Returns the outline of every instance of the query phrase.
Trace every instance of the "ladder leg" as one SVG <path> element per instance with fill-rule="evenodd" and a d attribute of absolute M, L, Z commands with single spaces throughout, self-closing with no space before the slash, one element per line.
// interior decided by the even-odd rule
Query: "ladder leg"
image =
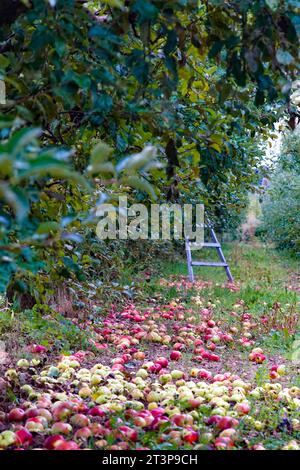
<path fill-rule="evenodd" d="M 191 252 L 189 242 L 187 239 L 185 242 L 187 260 L 187 264 L 189 277 L 190 282 L 194 282 L 194 276 L 192 264 Z"/>
<path fill-rule="evenodd" d="M 228 265 L 224 267 L 226 272 L 227 277 L 230 282 L 234 282 L 234 279 L 232 275 L 228 264 L 222 250 L 221 245 L 217 248 L 218 255 L 221 261 L 227 264 Z M 210 228 L 211 234 L 211 236 L 214 242 L 219 244 L 219 242 L 216 235 L 214 230 L 212 229 L 214 228 Z"/>
<path fill-rule="evenodd" d="M 234 279 L 231 273 L 229 266 L 228 266 L 224 268 L 226 269 L 225 270 L 229 281 L 232 283 L 234 282 Z"/>

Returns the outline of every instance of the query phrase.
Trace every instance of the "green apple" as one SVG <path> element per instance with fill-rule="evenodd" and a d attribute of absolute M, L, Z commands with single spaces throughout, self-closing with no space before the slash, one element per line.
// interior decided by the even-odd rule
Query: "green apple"
<path fill-rule="evenodd" d="M 15 444 L 17 440 L 17 436 L 14 432 L 7 430 L 5 431 L 3 431 L 0 435 L 0 448 L 6 448 L 10 446 Z"/>
<path fill-rule="evenodd" d="M 30 365 L 29 361 L 25 359 L 20 359 L 17 363 L 17 367 L 18 367 L 22 368 L 27 369 Z"/>
<path fill-rule="evenodd" d="M 171 371 L 171 378 L 177 380 L 182 379 L 184 375 L 184 372 L 175 369 Z"/>
<path fill-rule="evenodd" d="M 82 387 L 79 391 L 79 396 L 82 398 L 87 398 L 91 396 L 92 392 L 92 390 L 87 386 Z"/>
<path fill-rule="evenodd" d="M 149 375 L 146 369 L 139 369 L 136 374 L 136 377 L 139 377 L 143 379 L 146 379 Z"/>
<path fill-rule="evenodd" d="M 189 371 L 189 375 L 192 377 L 197 377 L 199 373 L 199 369 L 197 368 L 193 368 Z"/>
<path fill-rule="evenodd" d="M 163 374 L 159 377 L 159 381 L 163 384 L 166 384 L 171 381 L 172 381 L 172 378 L 176 378 L 177 377 L 172 377 L 172 374 Z"/>

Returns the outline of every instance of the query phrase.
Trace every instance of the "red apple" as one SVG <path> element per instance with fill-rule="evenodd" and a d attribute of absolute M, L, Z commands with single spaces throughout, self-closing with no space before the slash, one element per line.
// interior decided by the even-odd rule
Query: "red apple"
<path fill-rule="evenodd" d="M 219 423 L 219 421 L 223 418 L 219 415 L 213 415 L 209 417 L 206 422 L 209 425 L 214 425 Z"/>
<path fill-rule="evenodd" d="M 229 416 L 224 416 L 220 418 L 216 424 L 218 429 L 223 430 L 231 428 L 237 426 L 239 423 L 239 421 Z"/>
<path fill-rule="evenodd" d="M 199 408 L 200 404 L 201 406 L 202 401 L 198 398 L 191 398 L 190 400 L 189 398 L 187 402 L 189 409 L 194 409 Z"/>
<path fill-rule="evenodd" d="M 224 334 L 222 337 L 225 342 L 232 342 L 233 340 L 233 339 L 232 335 L 228 334 Z"/>
<path fill-rule="evenodd" d="M 90 420 L 89 419 L 86 415 L 82 414 L 76 414 L 71 417 L 70 421 L 74 426 L 82 428 L 87 426 L 90 424 Z"/>
<path fill-rule="evenodd" d="M 8 420 L 12 422 L 12 421 L 19 422 L 23 421 L 23 420 L 26 416 L 25 412 L 23 409 L 19 408 L 12 408 L 8 414 Z"/>
<path fill-rule="evenodd" d="M 167 367 L 169 362 L 168 361 L 165 357 L 158 357 L 155 362 L 159 364 L 163 367 L 165 368 Z"/>
<path fill-rule="evenodd" d="M 126 371 L 125 370 L 125 367 L 121 364 L 120 364 L 117 363 L 113 365 L 111 369 L 112 370 L 118 370 L 122 372 Z"/>
<path fill-rule="evenodd" d="M 173 347 L 174 350 L 179 350 L 177 351 L 182 350 L 183 350 L 185 346 L 184 345 L 184 344 L 178 342 L 174 344 Z"/>
<path fill-rule="evenodd" d="M 92 407 L 88 412 L 88 415 L 92 416 L 96 416 L 103 417 L 106 415 L 106 411 L 105 411 L 98 406 L 94 406 L 96 407 Z"/>
<path fill-rule="evenodd" d="M 209 355 L 208 359 L 212 361 L 216 362 L 220 361 L 220 357 L 218 355 L 214 354 L 209 354 Z"/>
<path fill-rule="evenodd" d="M 25 427 L 28 431 L 33 432 L 39 433 L 44 431 L 44 427 L 43 420 L 46 421 L 45 418 L 41 417 L 34 417 L 26 420 Z"/>
<path fill-rule="evenodd" d="M 198 377 L 203 379 L 210 380 L 212 379 L 212 373 L 208 371 L 205 369 L 200 369 L 198 375 Z"/>
<path fill-rule="evenodd" d="M 118 430 L 120 431 L 121 435 L 127 439 L 128 440 L 133 442 L 137 442 L 138 438 L 138 436 L 137 431 L 133 429 L 128 426 L 122 425 L 124 426 L 119 426 Z"/>
<path fill-rule="evenodd" d="M 28 418 L 33 418 L 38 416 L 39 414 L 39 412 L 37 408 L 33 407 L 30 408 L 25 411 L 25 417 Z"/>
<path fill-rule="evenodd" d="M 248 414 L 251 408 L 249 404 L 241 402 L 242 403 L 237 403 L 234 408 L 236 410 L 241 413 L 246 414 Z"/>
<path fill-rule="evenodd" d="M 89 427 L 92 433 L 92 435 L 96 437 L 101 436 L 101 437 L 107 435 L 105 434 L 109 434 L 111 432 L 110 425 L 107 423 L 105 423 L 105 426 L 104 426 L 99 423 L 95 422 L 96 423 L 92 423 Z"/>
<path fill-rule="evenodd" d="M 155 417 L 151 425 L 151 429 L 155 430 L 159 430 L 160 427 L 166 423 L 169 422 L 169 418 L 165 416 L 158 416 L 156 417 Z"/>
<path fill-rule="evenodd" d="M 232 441 L 230 437 L 218 437 L 215 441 L 214 445 L 215 445 L 216 448 L 222 450 L 222 449 L 226 449 L 234 447 L 234 443 Z"/>
<path fill-rule="evenodd" d="M 54 450 L 57 445 L 61 442 L 65 442 L 65 440 L 63 436 L 59 435 L 54 435 L 46 438 L 44 442 L 44 447 L 49 450 Z"/>
<path fill-rule="evenodd" d="M 183 440 L 189 444 L 193 444 L 198 441 L 199 436 L 197 431 L 195 431 L 192 429 L 187 431 L 186 431 L 183 436 Z"/>
<path fill-rule="evenodd" d="M 32 436 L 32 434 L 25 428 L 21 428 L 16 431 L 17 440 L 19 445 L 23 445 L 26 446 L 31 444 L 33 439 Z"/>
<path fill-rule="evenodd" d="M 269 377 L 273 380 L 277 380 L 280 376 L 275 370 L 271 370 L 269 374 Z"/>
<path fill-rule="evenodd" d="M 200 314 L 205 317 L 206 317 L 211 314 L 211 313 L 210 309 L 206 308 L 204 308 L 200 310 Z"/>
<path fill-rule="evenodd" d="M 80 447 L 73 441 L 61 441 L 57 443 L 54 450 L 61 451 L 67 451 L 80 450 Z"/>
<path fill-rule="evenodd" d="M 165 409 L 161 407 L 156 407 L 158 408 L 155 408 L 150 411 L 151 415 L 155 417 L 159 416 L 163 416 L 161 415 L 165 414 Z"/>
<path fill-rule="evenodd" d="M 112 363 L 115 364 L 122 364 L 122 366 L 125 362 L 123 358 L 117 357 L 119 358 L 116 358 L 112 359 Z"/>
<path fill-rule="evenodd" d="M 82 428 L 78 429 L 74 435 L 75 440 L 86 440 L 92 436 L 93 435 L 91 429 L 88 427 L 80 427 Z"/>
<path fill-rule="evenodd" d="M 173 350 L 170 354 L 170 359 L 176 361 L 177 361 L 182 357 L 182 353 L 178 351 Z"/>
<path fill-rule="evenodd" d="M 63 421 L 67 419 L 72 413 L 72 410 L 70 406 L 66 406 L 66 404 L 65 403 L 61 403 L 53 409 L 53 419 L 56 421 Z"/>
<path fill-rule="evenodd" d="M 51 430 L 51 432 L 55 434 L 57 433 L 61 433 L 66 435 L 70 434 L 72 430 L 72 426 L 70 424 L 63 422 L 56 422 L 52 425 Z"/>
<path fill-rule="evenodd" d="M 202 355 L 198 355 L 194 357 L 194 360 L 198 362 L 202 362 L 203 360 L 203 356 Z"/>
<path fill-rule="evenodd" d="M 148 372 L 155 373 L 159 373 L 161 371 L 162 367 L 159 363 L 155 363 L 157 364 L 154 364 L 150 366 L 149 366 L 148 370 L 150 371 Z"/>
<path fill-rule="evenodd" d="M 124 363 L 126 363 L 130 361 L 131 359 L 132 361 L 132 359 L 131 355 L 126 353 L 127 354 L 123 354 L 122 357 L 123 361 L 124 359 Z"/>
<path fill-rule="evenodd" d="M 47 351 L 47 348 L 41 345 L 34 344 L 29 347 L 31 353 L 35 353 L 39 354 L 43 353 Z"/>

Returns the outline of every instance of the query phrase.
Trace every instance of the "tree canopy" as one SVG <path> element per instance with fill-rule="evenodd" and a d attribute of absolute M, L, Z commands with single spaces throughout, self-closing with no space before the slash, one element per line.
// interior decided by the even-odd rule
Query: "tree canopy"
<path fill-rule="evenodd" d="M 3 291 L 13 282 L 17 289 L 38 288 L 36 274 L 55 280 L 76 275 L 81 280 L 96 259 L 90 248 L 95 226 L 95 208 L 98 202 L 124 192 L 139 200 L 203 202 L 212 216 L 226 218 L 227 211 L 241 207 L 245 191 L 252 185 L 261 156 L 260 142 L 271 134 L 278 116 L 285 116 L 292 128 L 298 118 L 297 106 L 290 101 L 299 70 L 298 47 L 300 2 L 293 0 L 242 0 L 238 1 L 198 0 L 110 0 L 96 1 L 68 0 L 2 0 L 0 7 L 0 78 L 6 85 L 6 103 L 0 106 L 0 169 L 1 287 Z M 137 165 L 127 156 L 139 154 Z"/>

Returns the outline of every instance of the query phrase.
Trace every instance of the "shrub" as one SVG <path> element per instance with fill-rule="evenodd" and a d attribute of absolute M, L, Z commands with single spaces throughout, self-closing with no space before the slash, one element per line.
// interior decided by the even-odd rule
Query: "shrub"
<path fill-rule="evenodd" d="M 265 197 L 262 205 L 263 215 L 263 228 L 271 240 L 274 241 L 278 248 L 283 249 L 288 249 L 298 256 L 300 256 L 300 175 L 294 170 L 285 171 L 279 166 L 271 181 L 270 188 Z"/>

